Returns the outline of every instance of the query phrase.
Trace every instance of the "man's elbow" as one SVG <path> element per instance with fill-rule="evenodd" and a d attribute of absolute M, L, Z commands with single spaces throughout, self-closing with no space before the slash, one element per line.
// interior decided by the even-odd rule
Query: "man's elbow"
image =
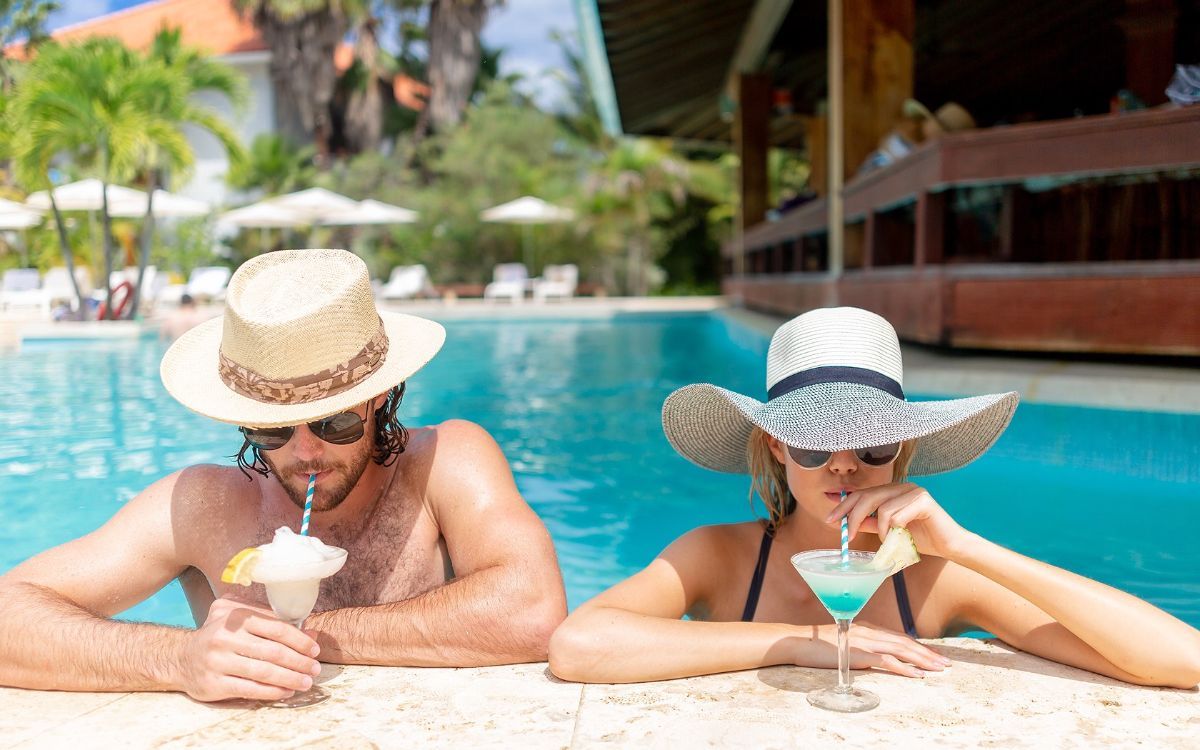
<path fill-rule="evenodd" d="M 525 634 L 523 647 L 531 661 L 546 661 L 550 642 L 553 634 L 566 617 L 565 597 L 560 592 L 553 594 L 546 594 L 527 604 L 521 611 L 521 632 Z"/>

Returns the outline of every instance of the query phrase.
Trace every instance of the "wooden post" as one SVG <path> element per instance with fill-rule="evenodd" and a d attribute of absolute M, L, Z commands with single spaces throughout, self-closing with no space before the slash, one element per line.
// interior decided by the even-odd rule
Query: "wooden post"
<path fill-rule="evenodd" d="M 1165 89 L 1173 73 L 1176 36 L 1177 3 L 1173 0 L 1124 0 L 1125 11 L 1116 23 L 1125 35 L 1125 86 L 1149 107 L 1166 102 Z"/>
<path fill-rule="evenodd" d="M 830 275 L 836 277 L 841 275 L 844 263 L 844 213 L 842 190 L 845 175 L 843 166 L 844 148 L 843 21 L 843 0 L 828 0 L 828 53 L 827 66 L 829 101 L 829 123 L 827 135 L 828 156 L 827 160 L 828 180 L 828 268 Z"/>
<path fill-rule="evenodd" d="M 808 182 L 809 186 L 817 196 L 822 197 L 827 196 L 829 183 L 827 164 L 829 153 L 827 138 L 828 128 L 828 119 L 826 115 L 801 117 L 804 128 L 805 144 L 810 167 Z"/>
<path fill-rule="evenodd" d="M 915 0 L 854 0 L 846 3 L 843 34 L 844 56 L 843 64 L 844 86 L 844 177 L 851 177 L 880 142 L 901 121 L 903 101 L 913 96 L 914 78 L 913 43 L 915 24 Z"/>
<path fill-rule="evenodd" d="M 739 159 L 739 200 L 737 218 L 737 230 L 740 236 L 749 228 L 763 221 L 766 215 L 768 194 L 767 153 L 769 144 L 770 81 L 765 74 L 742 74 L 737 77 L 738 106 L 733 128 L 734 147 Z M 735 256 L 735 274 L 740 273 L 744 263 L 744 247 L 738 247 Z"/>
<path fill-rule="evenodd" d="M 868 270 L 874 266 L 874 258 L 877 245 L 879 223 L 877 218 L 877 214 L 874 210 L 869 210 L 866 215 L 864 223 L 863 254 L 861 267 Z"/>
<path fill-rule="evenodd" d="M 918 196 L 915 214 L 914 267 L 921 268 L 928 264 L 939 264 L 943 262 L 945 203 L 945 193 L 932 193 L 923 190 Z"/>

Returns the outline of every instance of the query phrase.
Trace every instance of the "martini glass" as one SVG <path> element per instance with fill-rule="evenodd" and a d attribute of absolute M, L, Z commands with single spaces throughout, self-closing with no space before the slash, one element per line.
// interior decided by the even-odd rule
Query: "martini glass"
<path fill-rule="evenodd" d="M 275 562 L 266 556 L 252 571 L 252 580 L 264 585 L 270 605 L 277 616 L 299 628 L 311 612 L 318 598 L 321 580 L 334 574 L 341 569 L 347 558 L 346 550 L 332 547 L 340 554 L 328 559 L 300 563 L 279 561 Z M 314 684 L 310 689 L 265 705 L 281 708 L 297 708 L 309 706 L 325 701 L 330 697 L 328 692 Z"/>
<path fill-rule="evenodd" d="M 807 694 L 810 704 L 825 709 L 842 712 L 859 712 L 869 710 L 879 705 L 879 697 L 868 691 L 851 687 L 848 654 L 848 631 L 852 620 L 876 591 L 884 579 L 892 573 L 891 568 L 877 569 L 872 564 L 875 553 L 850 551 L 848 562 L 843 563 L 841 550 L 814 550 L 793 555 L 791 562 L 836 622 L 838 631 L 838 682 L 836 687 L 818 690 Z"/>

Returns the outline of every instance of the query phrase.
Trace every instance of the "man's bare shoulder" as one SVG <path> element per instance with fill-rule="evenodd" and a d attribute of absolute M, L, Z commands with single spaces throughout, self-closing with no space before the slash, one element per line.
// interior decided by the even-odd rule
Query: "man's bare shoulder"
<path fill-rule="evenodd" d="M 481 470 L 490 474 L 498 471 L 511 480 L 511 475 L 502 451 L 493 437 L 481 425 L 462 419 L 452 419 L 433 425 L 409 429 L 409 440 L 403 455 L 406 471 L 428 475 L 430 482 L 461 476 L 463 469 Z"/>
<path fill-rule="evenodd" d="M 437 424 L 409 429 L 409 444 L 405 451 L 417 454 L 436 454 L 439 459 L 453 458 L 482 449 L 499 450 L 496 440 L 481 426 L 468 420 L 460 419 L 451 419 Z"/>
<path fill-rule="evenodd" d="M 199 464 L 184 468 L 160 480 L 161 490 L 167 492 L 175 504 L 198 505 L 208 508 L 225 503 L 242 501 L 249 496 L 258 496 L 261 477 L 252 471 L 248 477 L 239 468 L 212 464 Z"/>
<path fill-rule="evenodd" d="M 201 464 L 187 467 L 167 475 L 147 487 L 129 504 L 132 511 L 139 513 L 169 513 L 173 527 L 182 529 L 195 525 L 206 526 L 218 519 L 228 519 L 232 510 L 252 507 L 247 499 L 259 496 L 259 485 L 262 479 L 253 473 L 250 480 L 236 467 Z"/>
<path fill-rule="evenodd" d="M 433 506 L 435 517 L 441 507 L 453 507 L 461 511 L 469 507 L 476 510 L 520 500 L 510 468 L 499 445 L 483 427 L 467 420 L 452 419 L 435 425 L 410 430 L 410 437 L 400 470 L 415 480 L 423 483 L 425 499 Z"/>

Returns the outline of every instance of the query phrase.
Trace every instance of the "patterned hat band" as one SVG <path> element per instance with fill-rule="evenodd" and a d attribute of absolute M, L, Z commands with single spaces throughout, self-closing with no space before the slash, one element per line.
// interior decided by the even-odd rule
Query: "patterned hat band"
<path fill-rule="evenodd" d="M 219 376 L 226 385 L 238 394 L 262 403 L 277 404 L 301 404 L 322 399 L 348 390 L 363 381 L 379 368 L 387 354 L 389 342 L 381 319 L 379 328 L 358 353 L 349 360 L 315 374 L 302 376 L 288 381 L 276 381 L 268 379 L 256 372 L 231 360 L 221 351 L 219 358 Z"/>
<path fill-rule="evenodd" d="M 823 366 L 800 371 L 783 379 L 771 387 L 768 392 L 768 399 L 772 400 L 807 386 L 828 383 L 848 383 L 869 386 L 885 392 L 898 399 L 904 400 L 905 396 L 901 385 L 895 380 L 872 369 L 846 366 Z"/>

